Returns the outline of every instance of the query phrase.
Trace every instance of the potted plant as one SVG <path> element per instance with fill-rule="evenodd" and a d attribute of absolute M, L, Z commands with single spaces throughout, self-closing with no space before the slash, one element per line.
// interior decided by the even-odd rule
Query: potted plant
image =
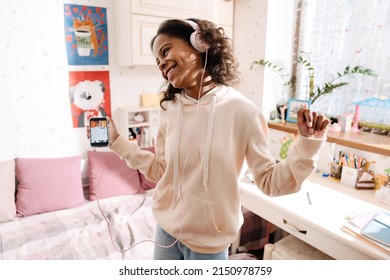
<path fill-rule="evenodd" d="M 333 78 L 329 82 L 325 82 L 321 85 L 315 87 L 315 69 L 311 64 L 310 59 L 307 53 L 300 51 L 300 54 L 297 59 L 297 63 L 301 64 L 308 72 L 310 85 L 309 86 L 309 99 L 312 105 L 319 97 L 331 93 L 335 89 L 344 86 L 348 85 L 350 83 L 340 80 L 344 77 L 351 75 L 359 74 L 369 76 L 375 77 L 379 76 L 372 70 L 359 65 L 351 67 L 352 66 L 345 66 L 342 72 L 337 72 Z M 296 96 L 295 95 L 295 88 L 297 77 L 293 75 L 286 73 L 286 69 L 268 60 L 260 59 L 252 62 L 251 70 L 254 65 L 260 65 L 268 68 L 277 73 L 281 78 L 283 82 L 283 85 L 289 87 L 289 91 L 292 97 Z"/>

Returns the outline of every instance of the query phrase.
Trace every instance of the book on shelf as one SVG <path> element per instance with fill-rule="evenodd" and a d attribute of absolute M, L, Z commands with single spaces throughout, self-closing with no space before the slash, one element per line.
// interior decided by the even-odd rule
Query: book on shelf
<path fill-rule="evenodd" d="M 373 180 L 360 180 L 362 181 L 357 181 L 355 188 L 358 189 L 374 189 L 375 183 L 375 181 Z"/>
<path fill-rule="evenodd" d="M 360 240 L 390 255 L 390 212 L 382 210 L 371 210 L 369 211 L 357 211 L 351 214 L 346 217 L 346 223 L 340 228 L 344 231 L 354 236 Z"/>
<path fill-rule="evenodd" d="M 149 147 L 151 146 L 150 139 L 150 129 L 147 127 L 146 126 L 143 130 L 144 136 L 144 144 L 143 142 L 144 147 Z"/>
<path fill-rule="evenodd" d="M 146 148 L 152 146 L 152 143 L 150 143 L 150 128 L 148 127 L 144 127 L 140 126 L 142 127 L 133 127 L 129 128 L 129 134 L 128 139 L 131 141 L 136 141 L 138 145 L 142 148 Z"/>
<path fill-rule="evenodd" d="M 371 173 L 364 170 L 363 170 L 359 172 L 359 174 L 358 179 L 356 183 L 356 189 L 374 189 L 375 183 L 374 177 Z"/>

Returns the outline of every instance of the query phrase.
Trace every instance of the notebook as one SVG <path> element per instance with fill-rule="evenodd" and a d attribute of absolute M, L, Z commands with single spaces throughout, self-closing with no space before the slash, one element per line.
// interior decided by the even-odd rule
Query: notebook
<path fill-rule="evenodd" d="M 349 223 L 361 230 L 369 224 L 378 214 L 382 213 L 383 212 L 379 210 L 375 210 L 367 211 L 365 210 L 360 212 L 358 211 L 354 212 L 348 215 L 347 220 L 348 218 Z"/>
<path fill-rule="evenodd" d="M 390 213 L 382 211 L 374 217 L 362 230 L 361 234 L 386 246 L 390 247 Z"/>

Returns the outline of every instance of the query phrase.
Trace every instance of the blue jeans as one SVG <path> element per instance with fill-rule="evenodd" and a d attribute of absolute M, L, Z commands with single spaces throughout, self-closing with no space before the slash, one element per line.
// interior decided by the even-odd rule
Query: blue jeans
<path fill-rule="evenodd" d="M 214 254 L 203 254 L 195 252 L 190 249 L 183 244 L 179 240 L 172 246 L 171 246 L 177 239 L 170 235 L 166 232 L 159 226 L 157 226 L 156 233 L 156 241 L 154 253 L 154 259 L 157 260 L 228 260 L 228 248 L 222 252 Z M 169 246 L 168 248 L 164 248 L 158 245 Z"/>

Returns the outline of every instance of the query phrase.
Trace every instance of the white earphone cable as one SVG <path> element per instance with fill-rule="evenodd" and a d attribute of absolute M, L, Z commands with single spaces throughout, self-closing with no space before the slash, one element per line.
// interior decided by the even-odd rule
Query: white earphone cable
<path fill-rule="evenodd" d="M 158 246 L 162 248 L 169 248 L 175 245 L 180 239 L 182 232 L 183 226 L 183 222 L 185 215 L 185 202 L 182 191 L 182 183 L 186 178 L 189 174 L 185 175 L 180 181 L 179 186 L 179 195 L 182 201 L 183 205 L 183 209 L 182 213 L 180 231 L 178 236 L 172 244 L 167 245 L 163 245 L 156 242 L 152 240 L 147 239 L 136 243 L 125 249 L 119 249 L 114 242 L 112 235 L 112 230 L 109 222 L 102 209 L 100 205 L 99 200 L 97 200 L 97 204 L 100 211 L 106 223 L 109 230 L 109 233 L 112 245 L 117 252 L 124 253 L 129 250 L 142 243 L 147 242 L 151 242 Z M 195 118 L 199 117 L 198 116 L 200 103 L 200 99 L 202 91 L 204 75 L 206 70 L 208 53 L 208 50 L 206 50 L 205 61 L 202 74 L 201 76 L 199 92 L 198 93 L 198 99 Z M 189 158 L 190 149 L 188 149 L 186 157 L 183 166 L 182 170 L 182 174 L 185 174 L 185 167 Z M 98 183 L 99 185 L 104 171 L 104 165 Z"/>

